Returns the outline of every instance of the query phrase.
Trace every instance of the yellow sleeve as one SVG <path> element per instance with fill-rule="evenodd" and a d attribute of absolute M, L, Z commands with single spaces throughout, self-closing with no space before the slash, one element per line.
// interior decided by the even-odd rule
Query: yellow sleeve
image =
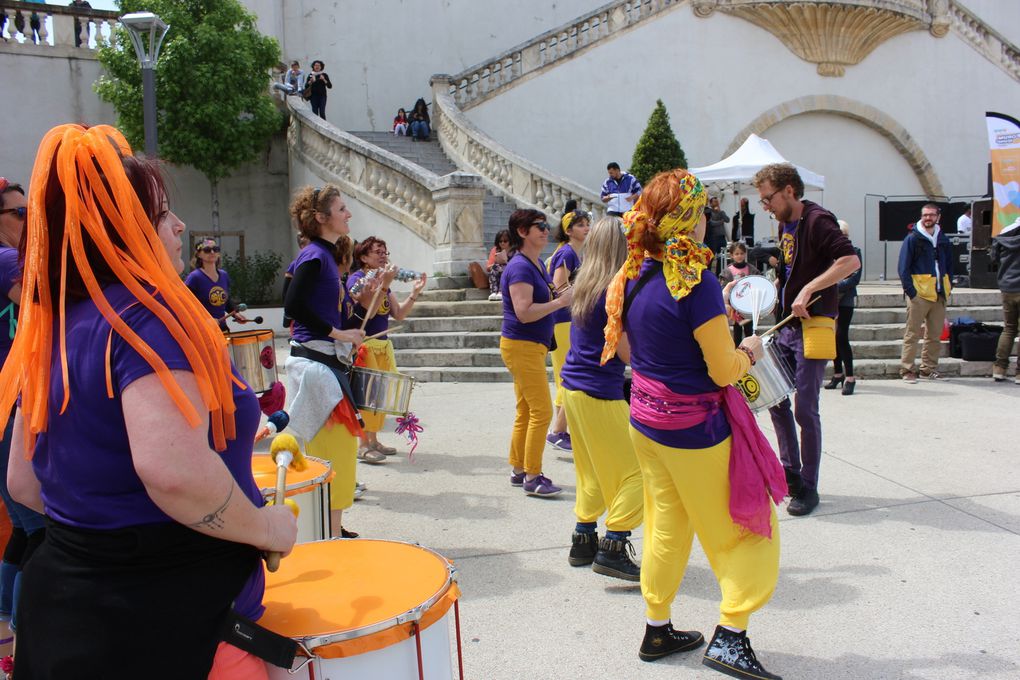
<path fill-rule="evenodd" d="M 701 349 L 708 369 L 709 377 L 720 387 L 730 385 L 747 373 L 750 367 L 750 359 L 745 352 L 734 348 L 727 321 L 723 314 L 710 319 L 694 330 L 694 337 Z"/>

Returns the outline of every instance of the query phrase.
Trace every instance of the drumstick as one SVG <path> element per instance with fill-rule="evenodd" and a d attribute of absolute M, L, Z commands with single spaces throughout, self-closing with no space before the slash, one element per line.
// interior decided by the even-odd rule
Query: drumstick
<path fill-rule="evenodd" d="M 392 327 L 364 338 L 366 341 L 371 339 L 375 339 L 384 335 L 395 332 L 402 329 L 405 326 L 401 325 L 396 326 Z"/>
<path fill-rule="evenodd" d="M 277 474 L 276 491 L 273 504 L 280 505 L 285 503 L 286 493 L 286 475 L 288 467 L 293 467 L 296 471 L 307 468 L 307 463 L 294 437 L 288 434 L 280 434 L 273 439 L 270 452 L 273 459 L 277 466 Z M 267 571 L 274 572 L 278 570 L 282 556 L 280 552 L 272 551 L 267 554 L 266 559 Z"/>
<path fill-rule="evenodd" d="M 375 311 L 379 302 L 379 298 L 384 290 L 380 282 L 380 287 L 378 288 L 373 296 L 369 306 L 361 323 L 360 330 L 364 331 L 369 320 L 375 315 Z M 352 347 L 352 348 L 349 358 L 352 362 L 357 352 L 357 347 Z M 376 338 L 379 334 L 372 336 Z M 371 339 L 366 337 L 365 340 Z"/>
<path fill-rule="evenodd" d="M 796 317 L 792 312 L 791 314 L 769 329 L 764 332 L 760 337 L 763 338 L 770 335 Z M 809 306 L 820 300 L 820 296 L 817 296 L 809 302 L 807 306 Z"/>

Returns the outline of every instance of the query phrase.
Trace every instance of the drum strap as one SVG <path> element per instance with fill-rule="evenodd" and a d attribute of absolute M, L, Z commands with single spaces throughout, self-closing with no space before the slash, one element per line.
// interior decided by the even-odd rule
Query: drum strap
<path fill-rule="evenodd" d="M 294 640 L 271 631 L 242 616 L 235 611 L 231 611 L 227 617 L 221 630 L 221 640 L 280 668 L 291 669 L 298 650 L 298 643 Z"/>
<path fill-rule="evenodd" d="M 663 264 L 659 261 L 654 261 L 649 268 L 639 279 L 637 283 L 631 291 L 625 298 L 622 311 L 621 319 L 625 319 L 630 306 L 638 293 L 655 275 L 662 272 Z"/>

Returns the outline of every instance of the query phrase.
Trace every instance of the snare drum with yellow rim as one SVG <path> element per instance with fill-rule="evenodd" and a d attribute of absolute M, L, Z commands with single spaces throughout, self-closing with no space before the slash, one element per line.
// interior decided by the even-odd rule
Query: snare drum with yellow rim
<path fill-rule="evenodd" d="M 300 511 L 297 521 L 298 525 L 297 541 L 301 543 L 326 539 L 330 536 L 330 522 L 329 485 L 335 475 L 331 465 L 328 461 L 318 458 L 305 456 L 308 466 L 304 471 L 298 471 L 288 468 L 286 478 L 286 496 L 298 504 Z M 255 480 L 264 498 L 270 501 L 275 495 L 277 473 L 275 464 L 269 454 L 255 454 L 252 458 L 252 467 Z"/>
<path fill-rule="evenodd" d="M 452 564 L 436 552 L 409 543 L 364 539 L 341 539 L 297 545 L 275 573 L 268 573 L 264 599 L 266 611 L 258 623 L 265 628 L 298 641 L 302 649 L 292 671 L 266 665 L 271 680 L 290 678 L 361 678 L 395 680 L 452 680 L 455 667 L 451 652 L 450 615 L 452 608 L 456 634 L 457 667 L 463 679 L 459 626 L 458 589 Z"/>

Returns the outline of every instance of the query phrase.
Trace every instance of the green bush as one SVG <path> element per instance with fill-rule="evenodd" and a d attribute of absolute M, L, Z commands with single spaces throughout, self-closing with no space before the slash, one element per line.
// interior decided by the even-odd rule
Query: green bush
<path fill-rule="evenodd" d="M 657 100 L 656 105 L 651 114 L 647 126 L 636 147 L 629 170 L 638 180 L 643 185 L 658 173 L 680 167 L 687 168 L 687 159 L 671 127 L 668 114 L 662 100 Z"/>
<path fill-rule="evenodd" d="M 222 266 L 228 273 L 231 283 L 230 295 L 235 302 L 256 305 L 279 302 L 276 289 L 276 283 L 282 267 L 282 256 L 275 252 L 257 252 L 251 257 L 230 256 L 224 252 Z"/>

